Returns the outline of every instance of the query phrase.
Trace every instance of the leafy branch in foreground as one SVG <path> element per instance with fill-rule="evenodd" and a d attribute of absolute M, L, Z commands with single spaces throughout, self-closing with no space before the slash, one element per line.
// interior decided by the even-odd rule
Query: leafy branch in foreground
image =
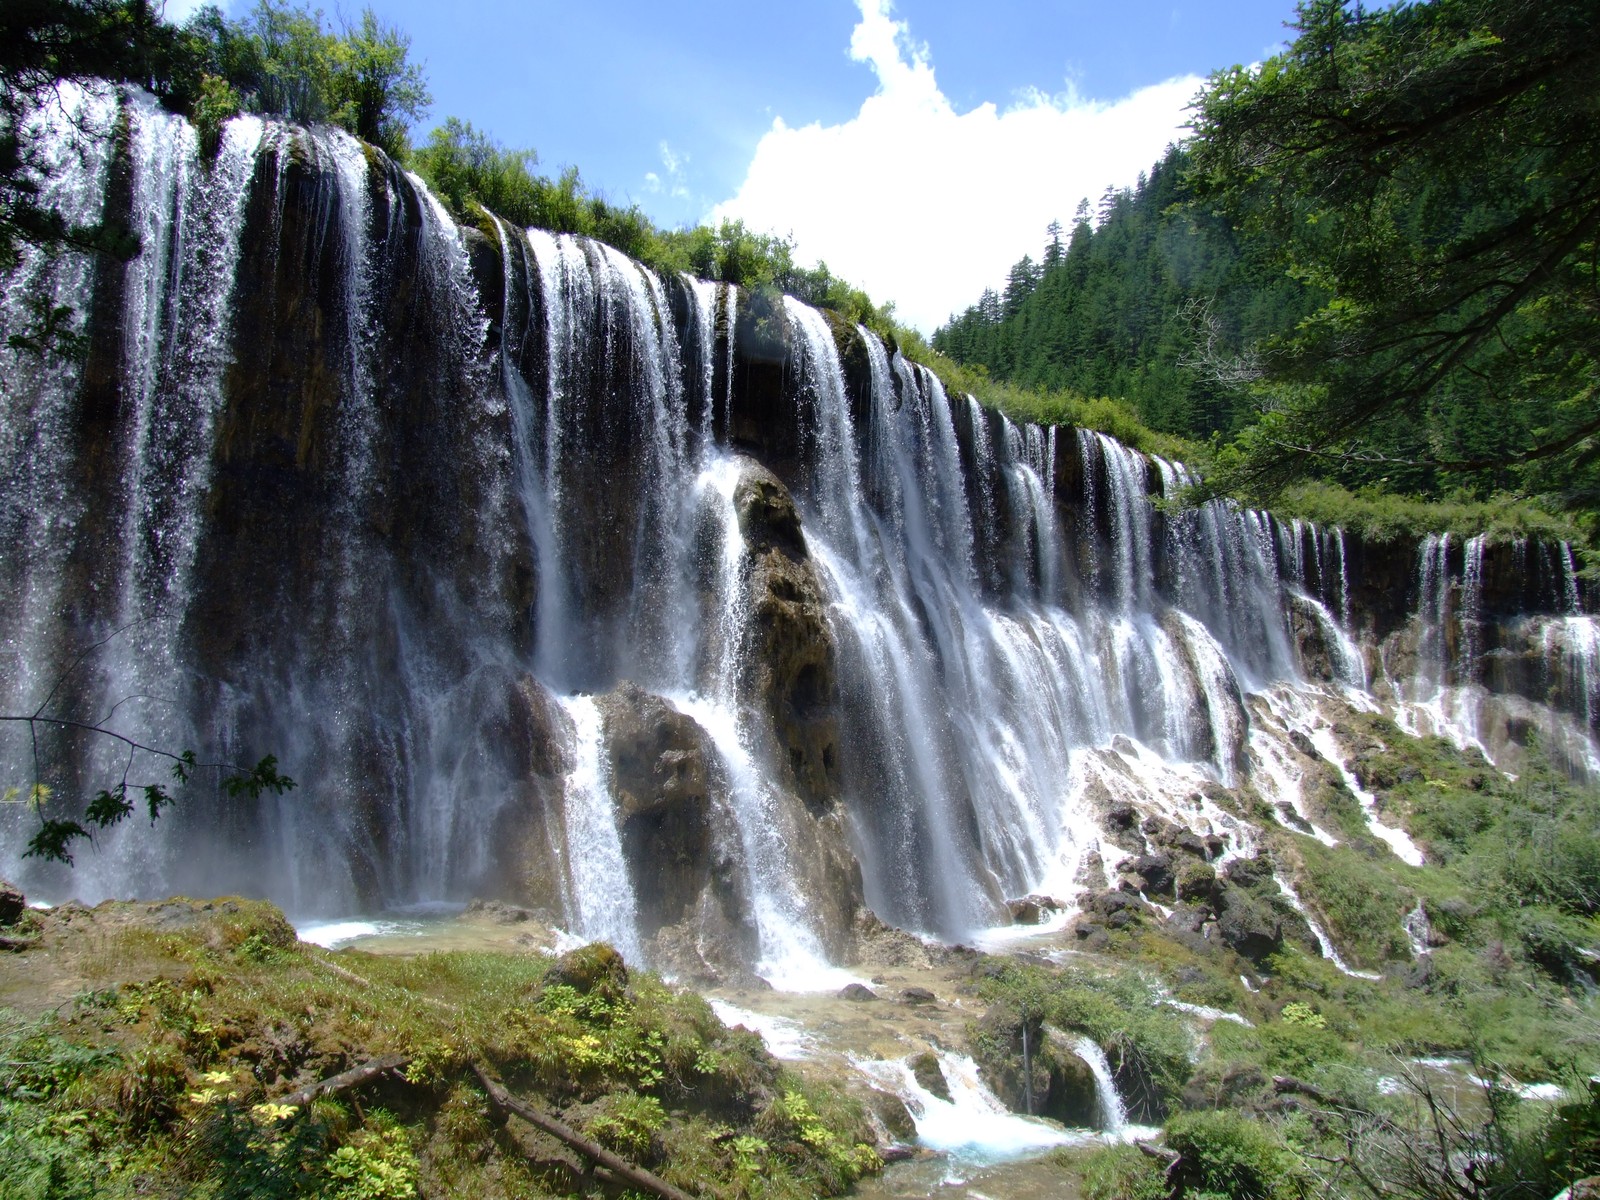
<path fill-rule="evenodd" d="M 1281 267 L 1328 298 L 1321 310 L 1261 346 L 1261 423 L 1217 476 L 1218 486 L 1269 495 L 1306 473 L 1405 491 L 1437 491 L 1441 475 L 1482 487 L 1553 495 L 1572 507 L 1594 507 L 1600 428 L 1593 402 L 1600 379 L 1600 294 L 1595 287 L 1600 230 L 1600 142 L 1594 121 L 1600 85 L 1600 16 L 1584 0 L 1446 0 L 1369 9 L 1332 0 L 1303 0 L 1291 48 L 1260 66 L 1217 73 L 1197 103 L 1191 181 L 1199 194 L 1254 244 L 1272 247 Z"/>
<path fill-rule="evenodd" d="M 40 827 L 29 840 L 24 856 L 73 865 L 73 843 L 119 824 L 134 813 L 136 805 L 129 792 L 140 795 L 151 822 L 177 800 L 164 782 L 131 783 L 128 776 L 139 753 L 169 760 L 172 779 L 180 786 L 188 784 L 199 769 L 214 769 L 223 773 L 220 784 L 230 797 L 247 796 L 253 800 L 268 792 L 279 796 L 297 786 L 294 780 L 278 771 L 276 756 L 267 755 L 251 767 L 199 763 L 192 749 L 176 753 L 149 746 L 104 726 L 35 714 L 29 715 L 0 715 L 0 722 L 25 723 L 36 745 L 38 725 L 91 734 L 126 745 L 129 754 L 120 780 L 109 789 L 101 789 L 85 808 L 81 819 L 45 817 L 45 808 L 55 794 L 52 788 L 36 779 L 28 790 L 26 801 L 40 815 Z M 2 798 L 8 803 L 24 802 L 20 788 L 10 788 Z"/>

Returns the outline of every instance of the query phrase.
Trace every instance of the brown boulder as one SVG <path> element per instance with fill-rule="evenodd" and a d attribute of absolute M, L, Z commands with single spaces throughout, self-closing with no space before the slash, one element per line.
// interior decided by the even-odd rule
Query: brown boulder
<path fill-rule="evenodd" d="M 8 882 L 0 879 L 0 926 L 8 926 L 16 923 L 27 911 L 25 898 L 21 890 Z"/>
<path fill-rule="evenodd" d="M 821 582 L 805 548 L 799 517 L 788 491 L 772 472 L 752 462 L 745 465 L 733 498 L 749 553 L 747 584 L 750 610 L 744 649 L 742 690 L 766 712 L 780 760 L 775 766 L 787 768 L 798 795 L 814 810 L 830 806 L 836 798 L 839 725 L 836 655 Z"/>
<path fill-rule="evenodd" d="M 663 699 L 626 681 L 596 701 L 602 717 L 606 762 L 618 809 L 619 830 L 637 902 L 641 929 L 648 937 L 661 927 L 678 923 L 693 913 L 712 876 L 711 764 L 716 760 L 707 733 L 691 718 Z"/>

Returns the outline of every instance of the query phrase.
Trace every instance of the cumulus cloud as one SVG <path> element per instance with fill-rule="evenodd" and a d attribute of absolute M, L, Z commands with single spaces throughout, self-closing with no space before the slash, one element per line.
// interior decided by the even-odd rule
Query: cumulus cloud
<path fill-rule="evenodd" d="M 738 194 L 715 209 L 712 219 L 739 218 L 754 228 L 794 236 L 800 259 L 817 259 L 879 300 L 893 300 L 900 319 L 926 332 L 975 301 L 985 287 L 1000 287 L 1010 265 L 1028 253 L 1038 258 L 1051 219 L 1068 225 L 1080 198 L 1097 199 L 1107 186 L 1128 187 L 1185 131 L 1186 107 L 1203 82 L 1197 75 L 1171 79 L 1110 103 L 1080 97 L 1070 85 L 1061 95 L 1030 91 L 1002 110 L 991 102 L 959 114 L 940 90 L 927 47 L 912 40 L 907 23 L 892 19 L 890 0 L 858 0 L 862 13 L 851 39 L 851 57 L 872 67 L 879 85 L 853 118 L 839 125 L 791 128 L 779 118 L 762 138 Z"/>

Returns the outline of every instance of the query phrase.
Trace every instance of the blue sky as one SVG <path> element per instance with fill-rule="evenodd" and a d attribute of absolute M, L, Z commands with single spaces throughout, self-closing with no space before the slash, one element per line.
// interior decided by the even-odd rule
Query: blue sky
<path fill-rule="evenodd" d="M 1069 220 L 1078 198 L 1132 182 L 1182 130 L 1184 106 L 1210 69 L 1261 59 L 1283 40 L 1293 1 L 1015 0 L 858 0 L 803 0 L 795 5 L 703 0 L 578 3 L 371 0 L 381 19 L 406 31 L 427 71 L 435 105 L 416 137 L 448 115 L 463 117 L 509 146 L 534 147 L 546 172 L 576 164 L 589 184 L 615 200 L 637 202 L 661 224 L 678 225 L 727 214 L 795 239 L 803 260 L 820 258 L 926 331 L 1001 280 L 1012 261 L 1041 246 L 1049 219 Z M 359 0 L 325 5 L 329 17 L 359 13 Z M 195 0 L 168 0 L 170 17 Z M 238 16 L 249 4 L 232 0 L 227 10 Z"/>

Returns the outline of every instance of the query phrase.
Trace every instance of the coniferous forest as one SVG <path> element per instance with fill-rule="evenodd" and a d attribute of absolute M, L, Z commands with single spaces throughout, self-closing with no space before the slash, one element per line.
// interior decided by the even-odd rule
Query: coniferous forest
<path fill-rule="evenodd" d="M 1302 4 L 1289 50 L 1256 69 L 1217 73 L 1193 106 L 1194 137 L 1169 151 L 1134 188 L 1079 203 L 1069 231 L 1052 226 L 1040 255 L 1018 261 L 1004 282 L 934 334 L 933 347 L 1004 382 L 1126 399 L 1151 428 L 1214 446 L 1213 487 L 1261 500 L 1305 480 L 1429 500 L 1530 499 L 1589 521 L 1596 505 L 1596 222 L 1600 220 L 1595 101 L 1600 64 L 1591 9 L 1583 4 L 1435 3 L 1365 9 L 1334 3 Z"/>

